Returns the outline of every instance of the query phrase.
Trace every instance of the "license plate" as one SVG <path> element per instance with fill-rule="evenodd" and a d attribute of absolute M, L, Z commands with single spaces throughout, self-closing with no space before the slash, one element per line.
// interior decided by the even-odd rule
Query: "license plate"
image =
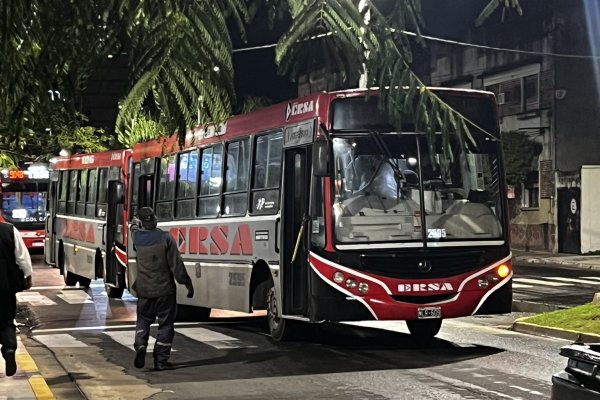
<path fill-rule="evenodd" d="M 418 319 L 437 319 L 441 318 L 441 307 L 425 307 L 421 308 L 418 308 Z"/>
<path fill-rule="evenodd" d="M 36 247 L 42 247 L 44 246 L 44 242 L 35 242 L 31 244 L 33 245 L 31 246 Z"/>

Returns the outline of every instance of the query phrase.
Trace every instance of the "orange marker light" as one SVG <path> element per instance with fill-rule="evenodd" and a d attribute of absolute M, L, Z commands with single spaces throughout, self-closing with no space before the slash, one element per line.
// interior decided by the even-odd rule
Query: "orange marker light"
<path fill-rule="evenodd" d="M 500 278 L 504 278 L 508 276 L 510 273 L 510 268 L 505 264 L 503 264 L 499 266 L 497 270 L 497 274 Z"/>

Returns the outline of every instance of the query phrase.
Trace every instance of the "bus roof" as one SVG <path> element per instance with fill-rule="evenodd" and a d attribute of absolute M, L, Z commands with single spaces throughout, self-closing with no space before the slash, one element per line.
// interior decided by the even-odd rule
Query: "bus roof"
<path fill-rule="evenodd" d="M 222 125 L 197 126 L 187 132 L 184 145 L 180 148 L 176 133 L 156 139 L 136 144 L 133 148 L 132 158 L 136 162 L 146 158 L 159 157 L 186 149 L 192 149 L 216 143 L 225 139 L 229 140 L 244 137 L 252 133 L 259 133 L 282 128 L 287 125 L 309 120 L 319 117 L 323 121 L 328 121 L 329 113 L 329 105 L 335 98 L 343 98 L 364 96 L 368 94 L 377 95 L 379 91 L 376 87 L 372 89 L 353 89 L 330 92 L 321 92 L 283 102 L 245 114 L 232 116 Z M 492 92 L 468 89 L 430 87 L 431 90 L 439 94 L 444 94 L 495 99 Z"/>
<path fill-rule="evenodd" d="M 83 154 L 76 154 L 68 156 L 63 156 L 52 158 L 50 161 L 50 169 L 57 170 L 63 170 L 87 168 L 92 168 L 118 166 L 121 167 L 126 160 L 127 154 L 131 153 L 131 150 L 128 149 L 124 150 L 115 150 L 95 153 Z"/>

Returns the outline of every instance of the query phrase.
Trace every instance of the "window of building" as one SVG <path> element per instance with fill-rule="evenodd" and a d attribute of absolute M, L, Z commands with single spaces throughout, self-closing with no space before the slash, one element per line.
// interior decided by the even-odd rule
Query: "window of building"
<path fill-rule="evenodd" d="M 283 136 L 282 131 L 270 134 L 256 137 L 254 168 L 254 172 L 252 190 L 252 195 L 251 212 L 255 214 L 267 214 L 276 213 L 279 209 L 279 190 L 281 179 L 282 153 Z"/>
<path fill-rule="evenodd" d="M 539 109 L 540 100 L 539 85 L 540 65 L 538 64 L 518 68 L 504 73 L 494 75 L 484 78 L 484 85 L 486 89 L 495 93 L 498 103 L 500 116 L 512 115 Z"/>
<path fill-rule="evenodd" d="M 219 197 L 222 185 L 222 174 L 221 174 L 223 162 L 223 145 L 219 144 L 214 146 L 203 149 L 201 153 L 200 180 L 200 191 L 198 201 L 197 216 L 202 217 L 215 217 L 220 213 Z"/>
<path fill-rule="evenodd" d="M 242 215 L 246 213 L 247 209 L 248 193 L 248 181 L 250 154 L 250 142 L 248 138 L 244 140 L 233 142 L 227 144 L 227 158 L 225 174 L 226 178 L 223 194 L 223 215 Z"/>
<path fill-rule="evenodd" d="M 528 173 L 524 183 L 522 183 L 521 204 L 522 208 L 539 208 L 539 171 L 532 171 Z"/>

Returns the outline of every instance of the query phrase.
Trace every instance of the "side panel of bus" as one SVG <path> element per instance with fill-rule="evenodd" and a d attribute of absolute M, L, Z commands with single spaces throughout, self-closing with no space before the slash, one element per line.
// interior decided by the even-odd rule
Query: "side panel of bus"
<path fill-rule="evenodd" d="M 56 219 L 58 180 L 59 176 L 58 171 L 54 171 L 50 176 L 50 180 L 46 205 L 46 214 L 45 235 L 44 258 L 45 262 L 50 265 L 56 265 L 56 251 L 55 247 L 56 239 L 55 223 Z"/>

